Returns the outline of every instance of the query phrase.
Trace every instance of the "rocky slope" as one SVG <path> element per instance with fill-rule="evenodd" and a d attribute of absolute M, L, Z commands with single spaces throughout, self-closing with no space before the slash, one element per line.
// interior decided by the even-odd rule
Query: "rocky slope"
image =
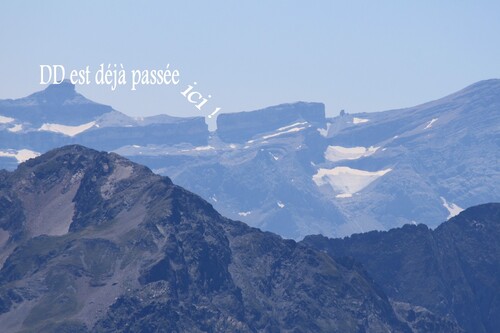
<path fill-rule="evenodd" d="M 168 178 L 155 175 L 147 168 L 133 163 L 115 154 L 100 152 L 79 146 L 66 146 L 21 164 L 15 172 L 0 171 L 0 326 L 3 332 L 339 332 L 424 332 L 410 328 L 408 321 L 408 308 L 398 307 L 396 312 L 384 294 L 358 266 L 334 260 L 327 255 L 303 245 L 222 217 L 203 199 L 173 184 Z M 414 311 L 412 316 L 433 324 L 437 332 L 446 332 L 440 325 L 444 319 Z"/>
<path fill-rule="evenodd" d="M 354 235 L 343 239 L 331 239 L 321 236 L 310 236 L 305 238 L 304 243 L 327 253 L 334 258 L 350 257 L 359 262 L 382 288 L 389 298 L 397 302 L 404 302 L 423 307 L 438 315 L 456 320 L 462 328 L 471 333 L 492 333 L 500 331 L 500 244 L 500 203 L 491 203 L 470 208 L 433 230 L 423 225 L 409 225 L 386 232 L 372 232 Z"/>

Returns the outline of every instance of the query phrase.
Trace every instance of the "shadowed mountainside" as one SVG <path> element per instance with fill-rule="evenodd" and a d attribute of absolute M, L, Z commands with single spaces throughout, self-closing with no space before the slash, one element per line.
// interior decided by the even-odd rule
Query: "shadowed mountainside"
<path fill-rule="evenodd" d="M 347 256 L 359 262 L 382 288 L 391 300 L 410 303 L 417 306 L 422 306 L 441 316 L 447 317 L 457 321 L 469 333 L 494 333 L 500 331 L 500 243 L 500 203 L 491 203 L 470 208 L 433 230 L 424 225 L 409 225 L 386 232 L 373 232 L 358 234 L 342 239 L 331 239 L 321 236 L 309 236 L 304 239 L 303 243 L 325 252 L 338 260 L 345 260 Z"/>
<path fill-rule="evenodd" d="M 15 172 L 0 171 L 0 226 L 1 230 L 0 309 L 0 326 L 4 332 L 342 332 L 413 332 L 400 314 L 396 313 L 386 297 L 363 271 L 335 261 L 325 254 L 303 245 L 222 217 L 206 201 L 174 184 L 168 178 L 155 175 L 147 168 L 133 163 L 115 154 L 99 152 L 80 146 L 66 146 L 21 164 Z M 443 321 L 431 314 L 430 318 L 436 326 Z"/>

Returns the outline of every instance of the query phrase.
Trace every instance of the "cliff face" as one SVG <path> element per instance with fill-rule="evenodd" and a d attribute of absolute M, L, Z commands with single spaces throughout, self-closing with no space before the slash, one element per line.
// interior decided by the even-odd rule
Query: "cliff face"
<path fill-rule="evenodd" d="M 293 123 L 308 122 L 314 126 L 322 128 L 326 126 L 325 111 L 325 106 L 321 103 L 311 103 L 299 102 L 292 104 L 284 104 L 250 112 L 244 112 L 220 114 L 217 119 L 217 134 L 223 141 L 231 143 L 241 143 L 251 139 L 251 138 L 260 133 L 265 133 Z"/>
<path fill-rule="evenodd" d="M 305 246 L 224 218 L 201 198 L 173 184 L 168 178 L 155 175 L 146 168 L 131 162 L 115 154 L 102 153 L 79 146 L 68 146 L 45 154 L 20 165 L 15 172 L 0 171 L 0 228 L 1 233 L 0 306 L 0 327 L 6 332 L 290 332 L 412 332 L 401 315 L 396 313 L 385 296 L 359 268 L 334 261 L 328 256 Z"/>
<path fill-rule="evenodd" d="M 454 319 L 468 332 L 500 332 L 500 320 L 496 314 L 500 313 L 500 234 L 500 204 L 493 203 L 473 207 L 444 223 L 434 230 L 430 230 L 424 225 L 413 226 L 409 225 L 386 232 L 372 232 L 354 235 L 343 239 L 328 239 L 322 236 L 310 236 L 305 238 L 304 243 L 326 252 L 334 258 L 350 257 L 359 262 L 382 288 L 389 298 L 399 302 L 406 302 L 423 307 L 439 315 Z"/>

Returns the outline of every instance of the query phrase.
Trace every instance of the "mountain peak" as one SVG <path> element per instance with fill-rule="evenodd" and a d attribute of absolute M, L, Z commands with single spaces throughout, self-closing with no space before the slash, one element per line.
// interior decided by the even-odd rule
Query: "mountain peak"
<path fill-rule="evenodd" d="M 62 83 L 55 84 L 51 84 L 44 89 L 44 92 L 48 93 L 48 94 L 56 92 L 60 94 L 62 93 L 75 94 L 76 92 L 75 86 L 74 84 L 70 82 L 71 81 L 66 79 L 61 82 Z"/>
<path fill-rule="evenodd" d="M 39 103 L 46 104 L 53 104 L 60 105 L 68 102 L 69 101 L 77 102 L 79 104 L 95 103 L 85 98 L 80 94 L 76 92 L 75 85 L 68 80 L 65 80 L 58 84 L 51 84 L 43 90 L 33 94 L 26 98 L 35 98 Z"/>
<path fill-rule="evenodd" d="M 54 149 L 42 155 L 27 161 L 23 164 L 21 164 L 20 169 L 27 169 L 31 172 L 34 172 L 35 176 L 40 175 L 42 170 L 44 178 L 50 178 L 51 165 L 57 166 L 57 172 L 54 176 L 59 175 L 61 169 L 66 169 L 74 173 L 81 172 L 90 168 L 94 168 L 102 169 L 104 174 L 111 174 L 115 167 L 130 167 L 136 169 L 141 169 L 152 176 L 154 175 L 148 168 L 140 166 L 121 156 L 115 153 L 110 153 L 103 151 L 99 151 L 77 144 L 73 144 Z"/>
<path fill-rule="evenodd" d="M 48 86 L 43 90 L 34 93 L 26 97 L 13 100 L 6 100 L 0 101 L 0 114 L 37 126 L 41 126 L 45 123 L 52 123 L 66 125 L 81 125 L 96 120 L 96 118 L 114 110 L 109 106 L 93 102 L 77 92 L 74 85 L 69 80 L 65 80 L 58 84 L 52 84 Z"/>
<path fill-rule="evenodd" d="M 461 103 L 477 103 L 478 101 L 483 104 L 487 102 L 493 102 L 497 103 L 500 95 L 500 79 L 488 79 L 486 80 L 479 81 L 468 86 L 442 99 L 446 100 L 451 97 L 453 101 L 454 100 Z"/>
<path fill-rule="evenodd" d="M 494 78 L 490 79 L 487 79 L 476 82 L 464 88 L 463 90 L 478 89 L 478 88 L 499 87 L 500 85 L 500 79 Z"/>

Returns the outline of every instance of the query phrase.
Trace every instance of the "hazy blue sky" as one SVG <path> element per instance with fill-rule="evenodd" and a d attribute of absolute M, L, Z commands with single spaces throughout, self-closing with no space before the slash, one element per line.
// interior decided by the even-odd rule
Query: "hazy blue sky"
<path fill-rule="evenodd" d="M 210 108 L 221 107 L 223 112 L 250 110 L 276 104 L 301 100 L 325 102 L 329 115 L 336 115 L 341 108 L 349 112 L 377 111 L 414 105 L 443 96 L 479 80 L 500 77 L 500 1 L 462 1 L 456 0 L 420 1 L 227 1 L 80 1 L 13 1 L 0 4 L 0 98 L 18 98 L 43 88 L 39 83 L 39 64 L 62 64 L 69 68 L 96 67 L 101 63 L 122 63 L 128 71 L 133 68 L 164 68 L 167 63 L 181 71 L 180 86 L 140 87 L 133 93 L 128 85 L 112 93 L 108 87 L 92 85 L 78 87 L 79 91 L 90 98 L 133 116 L 151 115 L 161 113 L 183 116 L 207 114 Z M 213 96 L 204 112 L 198 111 L 180 95 L 181 88 L 196 80 L 200 91 Z"/>

